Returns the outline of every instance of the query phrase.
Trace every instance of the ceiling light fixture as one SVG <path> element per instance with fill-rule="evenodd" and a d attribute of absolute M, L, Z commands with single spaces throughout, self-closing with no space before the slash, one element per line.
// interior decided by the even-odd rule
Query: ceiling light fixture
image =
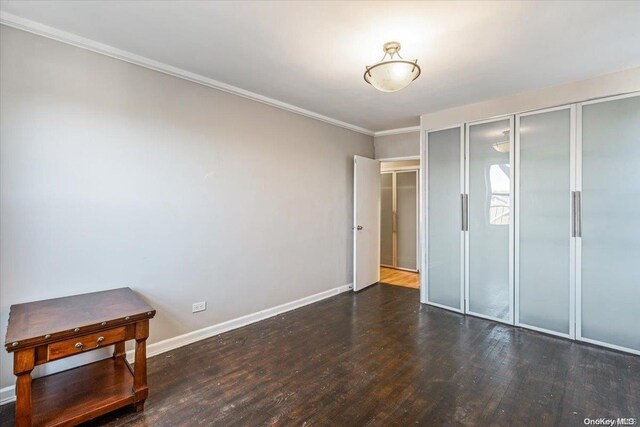
<path fill-rule="evenodd" d="M 383 45 L 384 56 L 377 65 L 367 66 L 364 75 L 364 80 L 380 91 L 387 92 L 393 92 L 398 91 L 406 87 L 420 75 L 421 70 L 417 63 L 417 59 L 413 61 L 405 60 L 400 56 L 399 51 L 401 47 L 400 42 L 388 42 Z M 398 59 L 393 59 L 396 54 Z M 387 56 L 389 57 L 386 61 Z"/>

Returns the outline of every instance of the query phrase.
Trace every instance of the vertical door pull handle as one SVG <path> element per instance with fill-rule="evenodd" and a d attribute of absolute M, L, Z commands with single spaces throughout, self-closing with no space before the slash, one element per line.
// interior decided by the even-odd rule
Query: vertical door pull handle
<path fill-rule="evenodd" d="M 576 217 L 576 226 L 577 224 L 576 231 L 576 236 L 578 237 L 582 237 L 582 208 L 581 191 L 576 191 L 577 200 L 576 201 L 576 208 L 577 212 Z"/>
<path fill-rule="evenodd" d="M 464 207 L 465 215 L 465 231 L 468 231 L 469 229 L 469 199 L 468 194 L 465 194 L 464 197 L 464 203 L 465 209 Z"/>
<path fill-rule="evenodd" d="M 577 237 L 576 224 L 576 191 L 571 191 L 571 237 Z"/>
<path fill-rule="evenodd" d="M 465 231 L 465 196 L 464 194 L 460 194 L 461 208 L 461 231 Z"/>
<path fill-rule="evenodd" d="M 392 233 L 397 233 L 397 214 L 396 212 L 392 212 Z"/>

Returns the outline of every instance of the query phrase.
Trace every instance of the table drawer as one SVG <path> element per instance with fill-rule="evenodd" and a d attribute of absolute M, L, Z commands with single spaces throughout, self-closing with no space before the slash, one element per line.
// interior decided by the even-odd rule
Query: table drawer
<path fill-rule="evenodd" d="M 103 331 L 88 335 L 81 336 L 66 340 L 50 344 L 48 347 L 48 360 L 54 360 L 88 351 L 93 349 L 110 345 L 125 340 L 126 334 L 126 326 L 116 328 Z"/>

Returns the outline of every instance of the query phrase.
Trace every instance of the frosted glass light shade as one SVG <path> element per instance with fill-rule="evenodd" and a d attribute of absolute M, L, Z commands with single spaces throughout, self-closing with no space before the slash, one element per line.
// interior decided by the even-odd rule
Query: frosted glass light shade
<path fill-rule="evenodd" d="M 364 77 L 365 81 L 373 86 L 377 89 L 384 92 L 393 92 L 398 91 L 406 87 L 420 75 L 420 67 L 414 62 L 399 60 L 389 60 L 391 61 L 382 62 L 367 68 Z"/>

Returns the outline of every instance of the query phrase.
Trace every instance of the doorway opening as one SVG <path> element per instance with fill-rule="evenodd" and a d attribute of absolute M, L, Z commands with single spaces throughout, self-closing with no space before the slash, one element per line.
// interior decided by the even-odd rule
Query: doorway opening
<path fill-rule="evenodd" d="M 420 160 L 396 160 L 380 162 L 380 283 L 415 288 L 420 288 L 419 255 L 419 204 Z"/>

